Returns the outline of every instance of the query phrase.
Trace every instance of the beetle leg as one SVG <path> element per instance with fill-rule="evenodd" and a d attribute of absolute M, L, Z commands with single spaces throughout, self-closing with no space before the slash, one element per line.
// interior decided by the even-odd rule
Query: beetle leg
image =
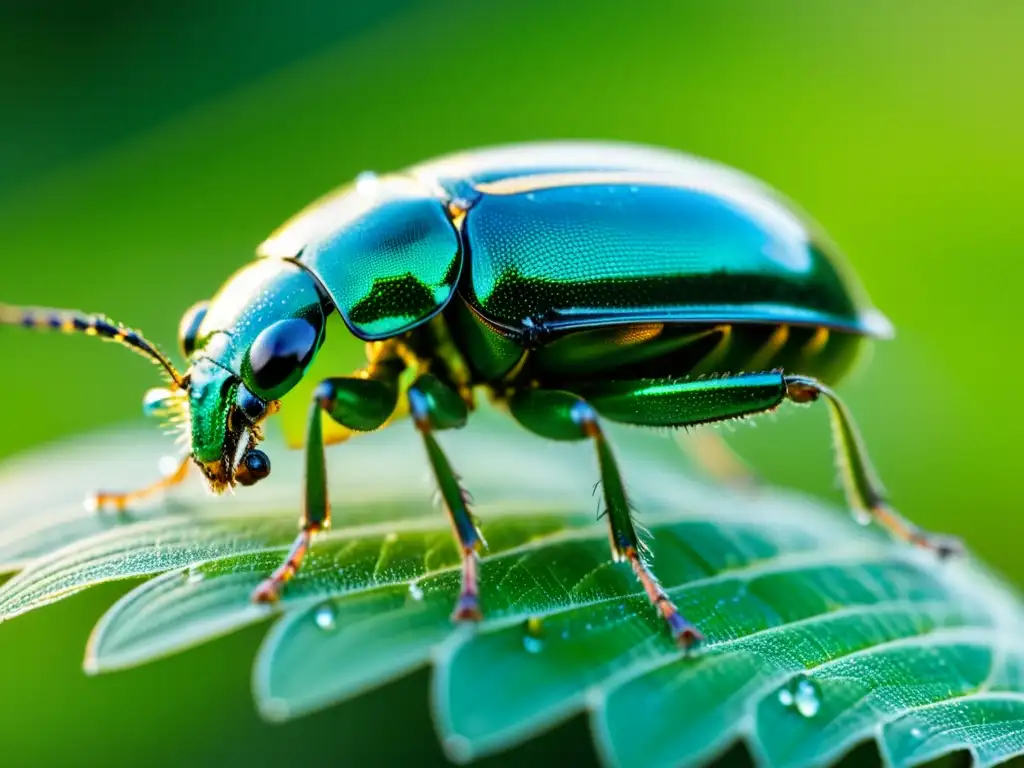
<path fill-rule="evenodd" d="M 158 492 L 178 485 L 186 478 L 192 464 L 190 456 L 186 456 L 172 473 L 145 487 L 129 492 L 120 493 L 98 492 L 92 495 L 86 502 L 88 509 L 102 510 L 110 508 L 119 512 L 123 512 L 131 502 L 150 496 Z"/>
<path fill-rule="evenodd" d="M 434 436 L 435 431 L 463 427 L 468 417 L 468 409 L 464 400 L 452 389 L 431 374 L 424 374 L 417 378 L 407 392 L 410 412 L 415 425 L 421 436 L 460 550 L 462 561 L 462 576 L 460 593 L 451 619 L 476 621 L 482 618 L 479 602 L 478 573 L 478 552 L 485 543 L 469 507 L 469 498 Z"/>
<path fill-rule="evenodd" d="M 852 508 L 869 516 L 898 538 L 946 556 L 957 551 L 960 546 L 954 540 L 925 532 L 899 515 L 885 500 L 883 488 L 871 464 L 863 443 L 847 408 L 829 388 L 812 378 L 775 371 L 768 373 L 741 374 L 713 379 L 681 380 L 614 381 L 593 386 L 584 393 L 599 413 L 610 420 L 647 426 L 689 426 L 735 418 L 741 418 L 772 410 L 787 399 L 797 403 L 809 403 L 823 397 L 830 407 L 832 421 L 848 502 Z"/>
<path fill-rule="evenodd" d="M 646 559 L 646 547 L 637 535 L 626 490 L 612 450 L 600 425 L 597 413 L 590 403 L 571 393 L 553 390 L 530 390 L 513 396 L 508 404 L 514 417 L 530 430 L 550 439 L 561 440 L 591 439 L 595 447 L 598 460 L 606 514 L 609 522 L 609 534 L 612 557 L 617 562 L 628 562 L 650 601 L 668 625 L 673 639 L 681 648 L 688 649 L 702 640 L 702 635 L 694 625 L 684 618 L 657 579 Z"/>
<path fill-rule="evenodd" d="M 375 364 L 351 377 L 326 379 L 318 385 L 311 404 L 307 430 L 303 505 L 299 532 L 286 559 L 251 595 L 255 602 L 273 602 L 278 599 L 285 584 L 295 575 L 310 547 L 314 535 L 330 527 L 330 506 L 328 497 L 322 419 L 324 413 L 347 428 L 358 431 L 370 431 L 384 424 L 396 407 L 400 366 L 389 360 L 383 363 Z"/>
<path fill-rule="evenodd" d="M 885 497 L 885 491 L 871 463 L 862 439 L 849 411 L 836 394 L 823 384 L 809 377 L 793 375 L 785 377 L 787 399 L 797 403 L 811 403 L 823 397 L 829 407 L 837 454 L 849 504 L 859 513 L 868 515 L 897 538 L 932 551 L 942 558 L 961 552 L 962 546 L 955 538 L 929 533 L 909 521 L 891 507 Z"/>

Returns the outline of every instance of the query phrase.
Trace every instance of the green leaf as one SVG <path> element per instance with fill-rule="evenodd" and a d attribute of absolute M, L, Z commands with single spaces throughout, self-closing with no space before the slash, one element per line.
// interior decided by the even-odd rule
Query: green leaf
<path fill-rule="evenodd" d="M 280 563 L 294 534 L 299 492 L 298 455 L 270 446 L 276 469 L 266 483 L 226 500 L 212 500 L 194 487 L 129 519 L 86 513 L 78 502 L 92 479 L 106 481 L 119 466 L 144 477 L 143 451 L 156 444 L 132 431 L 83 440 L 0 469 L 0 558 L 25 569 L 0 587 L 0 621 L 106 581 L 152 575 L 106 611 L 92 634 L 84 665 L 94 674 L 142 664 L 262 621 L 271 624 L 253 669 L 256 704 L 267 719 L 284 720 L 322 709 L 421 667 L 433 665 L 431 698 L 440 739 L 458 762 L 499 751 L 582 712 L 588 713 L 598 751 L 609 765 L 704 765 L 741 739 L 762 766 L 826 766 L 873 737 L 890 766 L 910 766 L 965 748 L 984 766 L 1024 753 L 1024 618 L 1017 596 L 969 558 L 945 564 L 854 523 L 841 511 L 783 491 L 735 492 L 694 481 L 670 441 L 636 431 L 614 430 L 613 435 L 640 519 L 650 529 L 654 568 L 684 613 L 707 633 L 701 652 L 685 657 L 675 649 L 626 565 L 610 563 L 605 523 L 596 519 L 594 459 L 588 444 L 555 444 L 537 440 L 485 409 L 464 432 L 441 439 L 475 498 L 489 548 L 481 566 L 481 598 L 488 618 L 477 627 L 455 626 L 448 620 L 459 584 L 459 560 L 444 513 L 433 508 L 425 458 L 408 425 L 399 425 L 329 452 L 335 519 L 275 609 L 250 603 L 251 590 Z M 54 466 L 72 467 L 59 484 L 47 479 Z"/>

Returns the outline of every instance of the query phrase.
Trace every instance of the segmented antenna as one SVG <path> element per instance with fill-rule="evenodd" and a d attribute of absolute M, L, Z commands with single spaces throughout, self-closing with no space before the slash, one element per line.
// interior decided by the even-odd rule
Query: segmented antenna
<path fill-rule="evenodd" d="M 178 387 L 183 387 L 183 379 L 169 359 L 154 345 L 148 341 L 138 332 L 113 321 L 102 315 L 86 314 L 73 310 L 15 306 L 0 304 L 0 325 L 14 325 L 37 330 L 51 330 L 66 333 L 82 333 L 119 343 L 147 357 L 161 366 Z"/>

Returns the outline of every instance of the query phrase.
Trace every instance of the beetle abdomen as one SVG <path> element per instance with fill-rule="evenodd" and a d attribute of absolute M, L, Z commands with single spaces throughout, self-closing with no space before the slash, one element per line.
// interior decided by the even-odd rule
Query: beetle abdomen
<path fill-rule="evenodd" d="M 851 367 L 865 339 L 859 335 L 823 327 L 753 324 L 730 325 L 664 324 L 641 324 L 611 327 L 567 333 L 530 353 L 520 375 L 549 387 L 575 389 L 575 384 L 626 379 L 651 379 L 708 376 L 730 373 L 765 371 L 780 368 L 789 372 L 812 376 L 833 384 Z"/>

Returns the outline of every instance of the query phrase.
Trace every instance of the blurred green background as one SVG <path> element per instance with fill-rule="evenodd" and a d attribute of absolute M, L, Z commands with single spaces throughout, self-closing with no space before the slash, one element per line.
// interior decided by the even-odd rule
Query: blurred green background
<path fill-rule="evenodd" d="M 105 311 L 172 349 L 181 310 L 212 292 L 270 230 L 307 202 L 364 169 L 387 170 L 449 151 L 499 142 L 562 137 L 614 138 L 672 146 L 737 166 L 771 183 L 808 209 L 844 248 L 874 299 L 900 331 L 843 387 L 896 503 L 917 522 L 964 536 L 972 549 L 1018 584 L 1024 583 L 1017 481 L 1021 419 L 1012 386 L 1020 377 L 1016 288 L 1024 281 L 1024 98 L 1024 4 L 986 0 L 930 2 L 540 2 L 265 0 L 45 1 L 0 7 L 0 300 Z M 260 725 L 248 700 L 248 668 L 261 628 L 140 670 L 90 681 L 78 669 L 90 624 L 124 588 L 112 585 L 0 627 L 0 745 L 6 765 L 139 765 L 438 763 L 426 705 L 425 673 L 368 698 L 287 726 Z M 108 344 L 5 330 L 0 334 L 0 400 L 6 408 L 0 457 L 77 432 L 138 417 L 141 393 L 157 381 L 150 366 Z M 771 480 L 837 499 L 825 413 L 792 409 L 754 430 L 738 427 L 733 441 Z M 578 721 L 518 755 L 527 760 L 546 749 L 586 750 L 584 726 Z M 409 713 L 397 721 L 385 716 L 397 705 Z"/>

